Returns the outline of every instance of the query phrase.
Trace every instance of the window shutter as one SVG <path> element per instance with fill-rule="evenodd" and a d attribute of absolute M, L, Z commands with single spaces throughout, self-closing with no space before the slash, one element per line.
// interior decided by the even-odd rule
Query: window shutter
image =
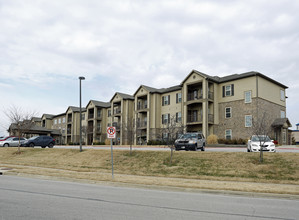
<path fill-rule="evenodd" d="M 178 103 L 178 93 L 176 93 L 176 103 Z"/>
<path fill-rule="evenodd" d="M 176 113 L 176 122 L 178 122 L 178 113 Z"/>
<path fill-rule="evenodd" d="M 164 96 L 162 96 L 162 106 L 164 106 Z"/>
<path fill-rule="evenodd" d="M 164 124 L 164 115 L 162 115 L 162 124 Z"/>
<path fill-rule="evenodd" d="M 170 114 L 168 114 L 168 125 L 170 122 Z"/>
<path fill-rule="evenodd" d="M 234 96 L 234 84 L 231 84 L 231 96 Z"/>
<path fill-rule="evenodd" d="M 222 97 L 225 97 L 225 86 L 223 86 L 222 89 L 222 94 L 223 92 Z"/>
<path fill-rule="evenodd" d="M 168 105 L 170 105 L 170 95 L 168 95 Z"/>

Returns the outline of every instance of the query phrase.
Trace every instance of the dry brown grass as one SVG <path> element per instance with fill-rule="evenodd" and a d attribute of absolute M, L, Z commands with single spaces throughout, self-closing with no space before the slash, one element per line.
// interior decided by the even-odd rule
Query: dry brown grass
<path fill-rule="evenodd" d="M 262 192 L 288 193 L 299 194 L 298 184 L 299 180 L 299 153 L 264 153 L 264 164 L 259 164 L 259 155 L 251 153 L 201 152 L 175 152 L 173 164 L 169 164 L 170 152 L 146 151 L 134 151 L 131 157 L 128 151 L 114 150 L 114 169 L 115 177 L 114 181 L 129 183 L 139 183 L 153 185 L 159 185 L 189 187 L 208 189 L 223 189 Z M 80 153 L 79 150 L 63 149 L 39 149 L 23 148 L 20 155 L 16 154 L 16 148 L 0 148 L 0 166 L 15 168 L 11 172 L 37 175 L 54 176 L 68 178 L 87 179 L 93 181 L 111 181 L 111 156 L 109 150 L 85 150 Z"/>

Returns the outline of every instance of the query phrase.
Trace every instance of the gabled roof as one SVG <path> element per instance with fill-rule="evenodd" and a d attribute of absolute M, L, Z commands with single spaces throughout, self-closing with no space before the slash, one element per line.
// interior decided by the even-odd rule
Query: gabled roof
<path fill-rule="evenodd" d="M 195 73 L 201 76 L 207 80 L 212 81 L 218 84 L 241 79 L 254 76 L 258 76 L 263 78 L 286 89 L 288 87 L 266 76 L 261 73 L 254 71 L 238 74 L 234 74 L 222 77 L 214 76 L 210 76 L 196 70 L 192 70 L 184 80 L 182 81 L 181 86 L 182 86 L 185 81 L 189 78 L 191 74 Z"/>
<path fill-rule="evenodd" d="M 45 117 L 47 119 L 54 119 L 52 118 L 56 115 L 48 114 L 43 114 L 41 118 Z"/>
<path fill-rule="evenodd" d="M 116 95 L 120 96 L 122 99 L 127 100 L 134 100 L 134 96 L 131 95 L 118 92 L 117 91 L 111 99 L 110 102 L 112 102 L 112 101 Z"/>
<path fill-rule="evenodd" d="M 91 102 L 94 103 L 95 106 L 100 107 L 108 108 L 112 106 L 111 105 L 110 102 L 103 102 L 95 100 L 90 100 L 86 106 L 87 109 L 87 107 Z"/>
<path fill-rule="evenodd" d="M 41 120 L 41 118 L 37 117 L 33 117 L 32 116 L 31 121 L 40 122 Z"/>
<path fill-rule="evenodd" d="M 134 94 L 134 96 L 135 96 L 137 92 L 138 92 L 141 87 L 145 89 L 150 93 L 157 93 L 161 94 L 175 91 L 181 90 L 182 87 L 179 85 L 174 86 L 167 88 L 163 88 L 159 89 L 143 85 L 141 85 L 136 91 Z"/>
<path fill-rule="evenodd" d="M 70 108 L 72 112 L 80 112 L 80 108 L 78 107 L 73 106 L 69 106 L 67 110 L 66 109 L 66 114 Z M 84 112 L 86 111 L 86 108 L 81 108 L 81 111 Z"/>
<path fill-rule="evenodd" d="M 287 127 L 292 127 L 291 123 L 289 122 L 288 118 L 277 118 L 277 120 L 276 118 L 272 124 L 273 127 L 281 127 L 285 125 L 289 126 Z"/>

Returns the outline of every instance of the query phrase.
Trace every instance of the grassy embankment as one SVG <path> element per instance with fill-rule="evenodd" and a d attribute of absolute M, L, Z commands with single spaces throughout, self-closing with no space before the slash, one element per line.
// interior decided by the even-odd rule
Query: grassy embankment
<path fill-rule="evenodd" d="M 299 195 L 299 153 L 264 153 L 264 164 L 259 164 L 259 154 L 255 153 L 198 152 L 175 152 L 172 165 L 169 164 L 170 152 L 146 151 L 134 151 L 131 157 L 129 151 L 119 150 L 114 150 L 114 171 L 115 177 L 113 181 L 118 182 L 143 184 L 167 186 L 174 186 L 195 188 L 224 190 L 231 190 L 257 192 L 288 193 Z M 95 181 L 112 181 L 111 176 L 111 155 L 109 150 L 85 150 L 79 153 L 79 150 L 65 149 L 43 149 L 21 148 L 22 154 L 16 154 L 16 148 L 0 148 L 0 167 L 5 167 L 12 168 L 11 173 L 53 176 L 61 178 L 71 178 Z"/>

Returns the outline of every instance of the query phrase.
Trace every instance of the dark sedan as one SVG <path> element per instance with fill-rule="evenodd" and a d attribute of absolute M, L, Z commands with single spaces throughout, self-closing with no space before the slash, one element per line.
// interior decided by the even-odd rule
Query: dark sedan
<path fill-rule="evenodd" d="M 47 146 L 52 149 L 55 144 L 55 139 L 54 139 L 50 136 L 36 136 L 34 137 L 30 138 L 23 143 L 22 142 L 21 146 L 27 147 L 42 146 L 40 147 L 45 148 Z"/>

